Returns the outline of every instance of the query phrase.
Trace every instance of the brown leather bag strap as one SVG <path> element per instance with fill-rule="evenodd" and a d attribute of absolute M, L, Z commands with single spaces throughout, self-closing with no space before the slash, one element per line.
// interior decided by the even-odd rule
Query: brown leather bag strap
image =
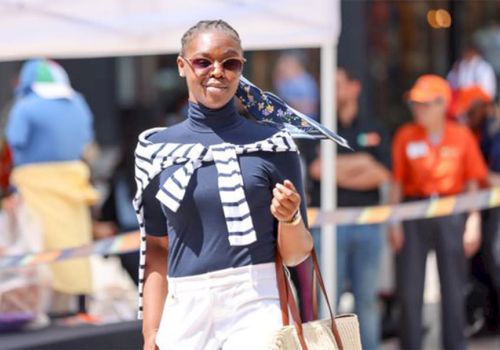
<path fill-rule="evenodd" d="M 301 317 L 290 285 L 288 279 L 285 274 L 284 266 L 281 255 L 277 246 L 275 260 L 277 281 L 280 301 L 280 306 L 282 314 L 283 326 L 289 326 L 289 315 L 288 310 L 290 309 L 299 340 L 300 343 L 303 350 L 308 350 L 308 348 L 304 337 Z M 278 230 L 281 230 L 281 225 L 278 224 Z"/>
<path fill-rule="evenodd" d="M 276 268 L 277 282 L 278 286 L 283 323 L 284 327 L 289 325 L 289 319 L 288 310 L 290 310 L 299 341 L 303 350 L 308 350 L 303 333 L 302 323 L 296 302 L 287 278 L 285 274 L 281 256 L 277 248 L 276 253 Z"/>
<path fill-rule="evenodd" d="M 304 350 L 308 350 L 305 340 L 303 332 L 302 322 L 298 308 L 288 280 L 285 275 L 283 262 L 278 247 L 276 250 L 276 272 L 278 288 L 280 300 L 280 305 L 282 313 L 283 325 L 285 326 L 289 325 L 288 306 L 290 309 L 299 340 L 303 349 Z M 314 273 L 313 276 L 313 293 L 312 297 L 314 318 L 317 319 L 318 315 L 318 307 L 316 282 L 318 283 L 326 301 L 331 321 L 331 329 L 337 344 L 339 350 L 343 350 L 343 344 L 336 323 L 335 319 L 320 270 L 314 246 L 311 252 Z M 281 225 L 279 225 L 277 230 L 281 230 Z"/>
<path fill-rule="evenodd" d="M 314 247 L 312 248 L 311 255 L 315 276 L 318 283 L 325 299 L 327 305 L 331 320 L 331 329 L 337 343 L 339 350 L 343 350 L 343 345 L 341 337 L 336 324 L 335 316 L 332 310 L 324 283 L 319 266 L 316 253 Z M 314 299 L 316 299 L 316 309 L 317 307 L 317 298 L 316 294 L 313 294 L 313 307 L 314 305 Z M 317 309 L 316 311 L 316 318 L 317 316 Z"/>
<path fill-rule="evenodd" d="M 292 289 L 287 279 L 286 287 L 287 291 L 287 299 L 294 322 L 295 329 L 296 329 L 299 341 L 303 350 L 309 350 L 305 340 L 300 312 L 299 312 L 295 298 L 292 292 Z"/>
<path fill-rule="evenodd" d="M 287 298 L 287 294 L 286 277 L 284 273 L 282 259 L 279 253 L 278 249 L 276 249 L 276 259 L 275 263 L 276 273 L 279 295 L 280 305 L 282 316 L 282 321 L 284 326 L 288 326 L 290 324 L 289 317 Z"/>
<path fill-rule="evenodd" d="M 316 275 L 313 271 L 312 282 L 312 304 L 313 320 L 317 320 L 319 318 L 318 313 L 319 315 L 318 308 L 319 310 L 318 303 L 318 297 L 317 292 L 318 294 L 317 285 L 317 280 Z"/>

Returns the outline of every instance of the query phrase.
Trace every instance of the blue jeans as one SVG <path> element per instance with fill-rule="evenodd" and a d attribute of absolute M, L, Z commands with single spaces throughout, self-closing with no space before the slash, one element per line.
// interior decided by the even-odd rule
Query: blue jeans
<path fill-rule="evenodd" d="M 364 350 L 371 350 L 378 349 L 380 340 L 380 316 L 377 303 L 378 280 L 380 265 L 380 258 L 383 242 L 381 229 L 380 225 L 366 225 L 356 226 L 337 226 L 337 297 L 339 301 L 342 292 L 344 292 L 348 281 L 355 298 L 355 312 L 359 318 L 362 344 Z"/>

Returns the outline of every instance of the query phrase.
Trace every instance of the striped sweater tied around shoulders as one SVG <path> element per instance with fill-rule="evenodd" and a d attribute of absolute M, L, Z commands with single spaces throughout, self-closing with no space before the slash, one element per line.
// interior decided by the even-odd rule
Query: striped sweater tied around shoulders
<path fill-rule="evenodd" d="M 297 148 L 290 134 L 285 131 L 279 131 L 264 140 L 249 144 L 239 145 L 224 143 L 208 146 L 200 144 L 164 143 L 153 143 L 147 139 L 152 135 L 165 129 L 156 128 L 145 131 L 140 135 L 135 154 L 135 175 L 137 186 L 137 191 L 133 201 L 141 232 L 139 283 L 139 318 L 142 318 L 142 297 L 146 251 L 146 237 L 142 197 L 143 192 L 151 181 L 163 170 L 174 165 L 183 164 L 160 187 L 156 195 L 157 199 L 171 211 L 176 212 L 181 205 L 189 182 L 195 171 L 205 163 L 214 162 L 217 169 L 219 194 L 226 223 L 229 243 L 233 246 L 248 245 L 256 241 L 256 234 L 252 220 L 249 206 L 246 199 L 238 156 L 244 154 L 258 152 L 297 152 Z"/>

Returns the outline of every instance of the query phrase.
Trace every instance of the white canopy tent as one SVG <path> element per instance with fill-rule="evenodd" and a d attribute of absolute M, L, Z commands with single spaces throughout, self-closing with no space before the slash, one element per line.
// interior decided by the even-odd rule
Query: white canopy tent
<path fill-rule="evenodd" d="M 179 50 L 181 34 L 200 19 L 213 19 L 222 18 L 233 24 L 241 35 L 246 50 L 300 47 L 319 47 L 327 44 L 332 45 L 336 43 L 339 31 L 338 8 L 338 0 L 180 0 L 176 1 L 154 0 L 0 0 L 0 60 L 13 60 L 36 56 L 47 56 L 59 58 L 117 56 L 140 54 L 175 53 Z"/>
<path fill-rule="evenodd" d="M 175 53 L 179 50 L 181 34 L 200 19 L 224 19 L 233 25 L 241 35 L 244 49 L 249 50 L 314 47 L 321 47 L 321 59 L 322 123 L 333 129 L 335 125 L 333 76 L 336 63 L 336 50 L 340 27 L 340 0 L 330 0 L 165 0 L 0 0 L 0 61 L 11 61 L 33 57 L 76 58 Z M 332 210 L 336 201 L 333 166 L 335 154 L 333 142 L 322 142 L 323 167 L 322 172 L 322 210 Z M 335 301 L 335 244 L 334 227 L 323 227 L 322 242 L 322 269 L 329 294 Z"/>

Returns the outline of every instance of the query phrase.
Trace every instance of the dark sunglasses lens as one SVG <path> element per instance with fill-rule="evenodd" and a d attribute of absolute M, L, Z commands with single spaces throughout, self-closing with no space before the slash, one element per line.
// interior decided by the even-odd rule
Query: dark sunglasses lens
<path fill-rule="evenodd" d="M 223 67 L 225 70 L 234 71 L 241 71 L 242 69 L 242 63 L 240 60 L 236 59 L 229 59 L 225 61 L 224 60 Z"/>
<path fill-rule="evenodd" d="M 211 66 L 212 62 L 206 59 L 200 58 L 196 59 L 193 59 L 191 63 L 194 68 L 197 69 L 205 69 Z"/>

